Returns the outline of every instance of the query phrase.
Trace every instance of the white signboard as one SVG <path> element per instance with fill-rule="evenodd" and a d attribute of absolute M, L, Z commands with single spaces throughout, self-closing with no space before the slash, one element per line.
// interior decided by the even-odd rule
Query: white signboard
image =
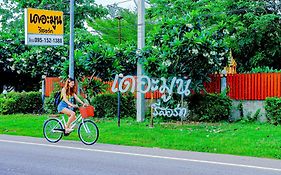
<path fill-rule="evenodd" d="M 162 95 L 161 96 L 162 100 L 165 102 L 169 101 L 171 98 L 173 93 L 176 93 L 183 96 L 188 96 L 190 93 L 189 86 L 190 88 L 191 79 L 183 79 L 175 77 L 173 77 L 169 79 L 162 77 L 158 79 L 152 79 L 147 76 L 139 76 L 135 78 L 134 76 L 130 76 L 130 75 L 123 77 L 120 81 L 119 86 L 118 83 L 118 75 L 116 75 L 113 84 L 111 88 L 112 92 L 116 92 L 120 91 L 122 93 L 129 91 L 133 93 L 133 92 L 137 91 L 142 93 L 146 93 L 150 91 L 154 92 L 158 90 Z M 154 116 L 158 116 L 175 117 L 185 118 L 188 113 L 188 109 L 184 107 L 180 107 L 179 103 L 175 109 L 171 109 L 167 107 L 161 107 L 161 103 L 155 103 L 150 106 L 153 108 L 153 114 Z M 144 85 L 144 89 L 143 90 L 142 85 Z"/>

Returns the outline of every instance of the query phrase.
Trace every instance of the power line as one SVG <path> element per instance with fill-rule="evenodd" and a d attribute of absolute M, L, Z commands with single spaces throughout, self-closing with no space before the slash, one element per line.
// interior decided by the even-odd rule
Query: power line
<path fill-rule="evenodd" d="M 123 1 L 116 3 L 117 5 L 120 4 L 125 3 L 133 0 L 126 0 L 124 1 Z"/>
<path fill-rule="evenodd" d="M 108 6 L 112 6 L 110 7 L 115 6 L 116 6 L 120 4 L 132 1 L 133 0 L 124 0 L 126 1 L 117 2 L 110 4 L 106 5 Z"/>

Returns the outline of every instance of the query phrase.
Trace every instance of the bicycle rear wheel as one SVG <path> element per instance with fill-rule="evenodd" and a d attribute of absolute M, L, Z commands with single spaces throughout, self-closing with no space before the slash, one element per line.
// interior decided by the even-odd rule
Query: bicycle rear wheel
<path fill-rule="evenodd" d="M 78 134 L 80 139 L 83 143 L 87 145 L 91 145 L 95 143 L 98 139 L 99 135 L 99 131 L 97 126 L 94 122 L 90 120 L 86 120 L 81 122 L 78 128 Z"/>
<path fill-rule="evenodd" d="M 44 137 L 50 142 L 52 143 L 56 143 L 57 142 L 61 139 L 64 132 L 63 126 L 62 126 L 61 122 L 57 119 L 50 119 L 48 120 L 44 123 L 43 130 Z"/>

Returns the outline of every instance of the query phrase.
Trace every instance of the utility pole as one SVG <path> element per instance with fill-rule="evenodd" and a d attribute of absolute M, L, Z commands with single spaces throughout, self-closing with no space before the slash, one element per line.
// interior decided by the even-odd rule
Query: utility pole
<path fill-rule="evenodd" d="M 124 75 L 120 74 L 118 76 L 118 104 L 117 113 L 118 123 L 118 127 L 120 127 L 120 118 L 121 102 L 121 94 L 119 90 L 120 84 L 120 78 L 123 78 L 123 76 Z M 119 47 L 121 44 L 121 20 L 123 17 L 119 15 L 120 16 L 115 17 L 118 19 L 118 23 L 119 37 Z"/>
<path fill-rule="evenodd" d="M 140 54 L 145 45 L 145 5 L 144 0 L 138 0 L 138 7 L 137 5 L 138 11 L 138 43 L 137 45 L 138 49 L 137 54 Z M 144 94 L 142 94 L 138 89 L 137 91 L 137 121 L 139 122 L 144 121 L 145 112 L 144 109 L 145 107 Z M 137 75 L 138 79 L 137 82 L 140 83 L 139 78 L 139 77 L 143 75 L 143 65 L 141 64 L 141 60 L 138 60 L 137 65 Z M 141 55 L 138 55 L 138 58 L 141 58 Z"/>
<path fill-rule="evenodd" d="M 70 46 L 69 50 L 70 48 L 69 55 L 69 77 L 74 79 L 74 0 L 70 0 Z"/>
<path fill-rule="evenodd" d="M 119 15 L 119 16 L 116 17 L 117 20 L 118 18 L 118 25 L 119 39 L 119 46 L 121 43 L 121 20 L 123 17 Z"/>

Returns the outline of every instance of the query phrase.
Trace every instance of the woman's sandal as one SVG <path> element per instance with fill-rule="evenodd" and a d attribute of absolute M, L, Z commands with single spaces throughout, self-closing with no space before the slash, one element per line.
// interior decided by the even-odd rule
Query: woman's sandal
<path fill-rule="evenodd" d="M 68 128 L 66 130 L 65 128 L 64 135 L 64 136 L 68 136 L 73 130 L 74 129 Z"/>

